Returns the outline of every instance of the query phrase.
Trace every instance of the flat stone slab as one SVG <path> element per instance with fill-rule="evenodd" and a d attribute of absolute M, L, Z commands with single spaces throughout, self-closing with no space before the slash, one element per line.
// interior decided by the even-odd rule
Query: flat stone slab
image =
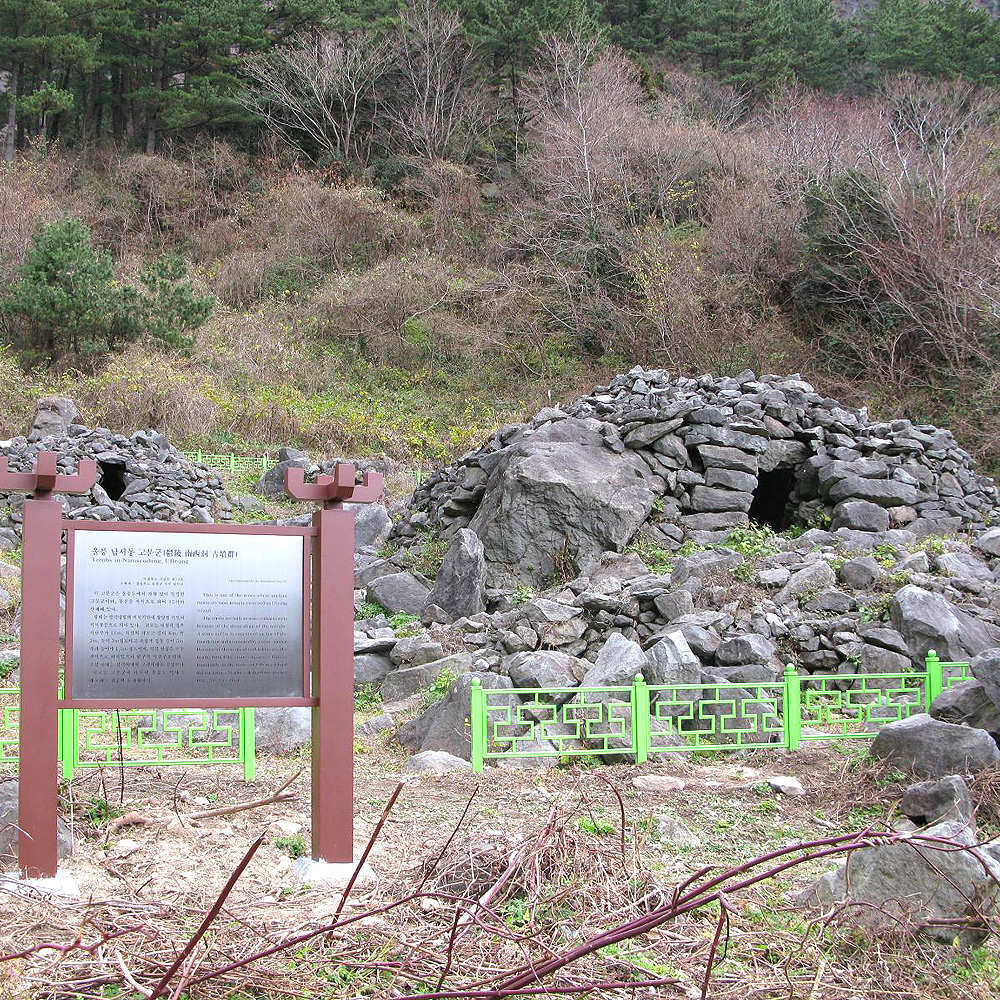
<path fill-rule="evenodd" d="M 82 895 L 80 888 L 73 876 L 65 871 L 57 870 L 55 877 L 28 879 L 6 875 L 0 875 L 0 887 L 18 895 L 29 896 L 38 893 L 76 898 Z"/>
<path fill-rule="evenodd" d="M 347 886 L 357 866 L 357 862 L 332 863 L 306 856 L 295 860 L 292 867 L 295 877 L 304 884 L 312 886 Z M 356 887 L 375 881 L 376 874 L 367 861 L 361 868 L 354 883 Z"/>

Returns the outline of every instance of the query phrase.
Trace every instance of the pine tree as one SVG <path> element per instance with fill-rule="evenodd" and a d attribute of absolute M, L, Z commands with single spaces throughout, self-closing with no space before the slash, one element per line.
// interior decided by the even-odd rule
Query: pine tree
<path fill-rule="evenodd" d="M 66 87 L 70 68 L 75 65 L 88 66 L 94 59 L 98 40 L 86 38 L 75 29 L 74 16 L 82 5 L 79 0 L 0 0 L 0 68 L 7 70 L 6 121 L 3 157 L 9 162 L 13 158 L 19 126 L 26 132 L 44 135 L 53 115 L 72 107 L 73 95 Z"/>
<path fill-rule="evenodd" d="M 513 120 L 519 122 L 522 115 L 520 92 L 521 75 L 531 65 L 539 42 L 544 35 L 578 30 L 585 34 L 597 31 L 596 19 L 588 0 L 459 0 L 458 8 L 465 22 L 469 36 L 479 47 L 488 66 L 496 89 L 507 88 Z"/>

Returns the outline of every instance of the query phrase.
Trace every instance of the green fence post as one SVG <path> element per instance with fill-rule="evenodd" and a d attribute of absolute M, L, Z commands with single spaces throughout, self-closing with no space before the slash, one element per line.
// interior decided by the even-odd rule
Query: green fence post
<path fill-rule="evenodd" d="M 256 766 L 255 749 L 255 712 L 253 708 L 240 708 L 240 743 L 241 755 L 244 771 L 244 780 L 249 783 L 255 781 Z"/>
<path fill-rule="evenodd" d="M 925 709 L 929 712 L 933 702 L 942 692 L 944 687 L 943 668 L 940 660 L 935 650 L 931 649 L 926 653 L 925 664 L 926 673 L 925 688 Z"/>
<path fill-rule="evenodd" d="M 235 473 L 236 469 L 236 457 L 234 453 L 229 453 L 229 466 L 231 472 Z"/>
<path fill-rule="evenodd" d="M 196 451 L 196 460 L 198 464 L 203 464 L 203 454 L 200 448 Z"/>
<path fill-rule="evenodd" d="M 63 776 L 66 781 L 72 781 L 75 774 L 78 750 L 78 711 L 74 709 L 64 709 L 59 712 L 60 739 L 63 751 L 62 756 Z"/>
<path fill-rule="evenodd" d="M 787 663 L 784 675 L 784 690 L 783 707 L 785 744 L 788 749 L 793 750 L 799 747 L 801 739 L 802 720 L 801 715 L 801 690 L 799 677 L 793 664 Z"/>
<path fill-rule="evenodd" d="M 263 475 L 268 471 L 268 459 L 266 455 L 261 457 L 261 469 Z"/>
<path fill-rule="evenodd" d="M 486 728 L 487 724 L 485 698 L 485 692 L 479 679 L 474 677 L 471 686 L 470 729 L 472 768 L 475 773 L 483 773 L 486 747 Z"/>
<path fill-rule="evenodd" d="M 650 697 L 649 688 L 640 672 L 635 677 L 632 688 L 631 697 L 633 740 L 633 748 L 637 765 L 643 763 L 647 760 L 651 745 L 650 704 Z"/>

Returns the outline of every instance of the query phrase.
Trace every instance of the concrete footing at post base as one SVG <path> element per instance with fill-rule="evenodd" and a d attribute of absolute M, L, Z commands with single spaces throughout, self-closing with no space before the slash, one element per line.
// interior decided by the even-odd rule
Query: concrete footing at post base
<path fill-rule="evenodd" d="M 295 859 L 292 869 L 295 876 L 301 883 L 313 886 L 346 886 L 357 868 L 357 862 L 330 863 L 320 859 L 314 859 L 308 856 Z M 373 882 L 377 875 L 367 862 L 362 865 L 354 884 L 357 887 Z"/>
<path fill-rule="evenodd" d="M 63 870 L 57 870 L 55 877 L 35 878 L 23 878 L 11 875 L 0 875 L 0 888 L 18 895 L 28 896 L 37 894 L 58 896 L 70 898 L 77 898 L 82 895 L 79 885 L 71 874 Z"/>

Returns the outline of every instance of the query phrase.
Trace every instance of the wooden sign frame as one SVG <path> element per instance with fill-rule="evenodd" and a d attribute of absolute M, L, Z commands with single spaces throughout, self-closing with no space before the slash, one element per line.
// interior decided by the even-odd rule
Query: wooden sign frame
<path fill-rule="evenodd" d="M 57 473 L 57 455 L 40 451 L 32 473 L 9 473 L 6 458 L 0 458 L 0 491 L 32 493 L 23 508 L 23 537 L 21 631 L 31 642 L 22 642 L 19 765 L 19 866 L 25 878 L 54 877 L 57 870 L 58 708 L 136 708 L 294 706 L 312 708 L 312 858 L 319 861 L 353 862 L 353 714 L 354 516 L 342 503 L 369 503 L 381 498 L 384 482 L 378 473 L 367 473 L 359 485 L 352 465 L 338 464 L 332 476 L 319 476 L 314 483 L 305 483 L 302 469 L 286 470 L 286 490 L 294 499 L 321 502 L 310 527 L 202 525 L 162 522 L 67 522 L 56 494 L 84 494 L 96 483 L 96 462 L 83 459 L 74 475 Z M 80 530 L 275 534 L 303 536 L 303 584 L 303 694 L 302 698 L 151 699 L 74 699 L 68 686 L 66 699 L 58 699 L 61 554 L 64 531 L 70 556 L 75 532 Z M 68 671 L 72 670 L 72 617 L 66 627 Z M 68 604 L 71 600 L 72 557 L 67 564 Z"/>

